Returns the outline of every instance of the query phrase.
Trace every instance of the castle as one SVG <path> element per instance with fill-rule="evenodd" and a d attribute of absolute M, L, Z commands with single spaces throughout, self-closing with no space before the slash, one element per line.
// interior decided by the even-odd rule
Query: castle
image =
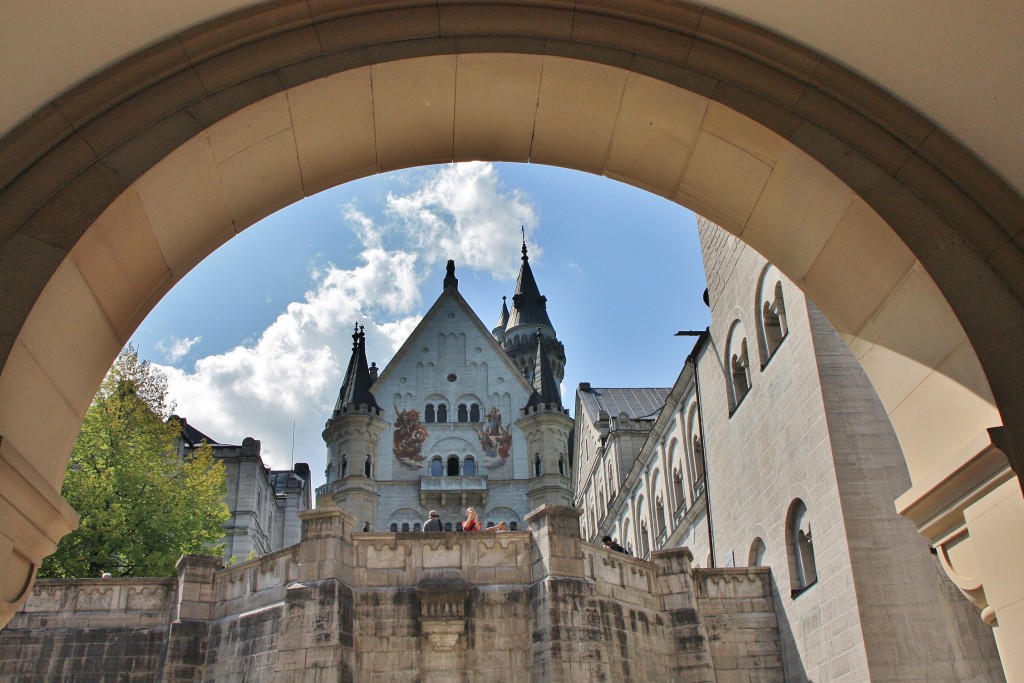
<path fill-rule="evenodd" d="M 898 443 L 873 391 L 845 343 L 815 307 L 759 255 L 705 220 L 699 221 L 712 317 L 671 388 L 602 388 L 582 383 L 575 396 L 575 425 L 558 390 L 566 358 L 531 270 L 525 245 L 512 310 L 503 305 L 497 324 L 488 331 L 461 296 L 451 261 L 438 299 L 383 372 L 367 363 L 363 332 L 356 328 L 348 371 L 323 434 L 329 452 L 326 484 L 317 490 L 317 509 L 299 512 L 301 541 L 229 568 L 213 558 L 183 557 L 177 579 L 38 581 L 26 606 L 0 635 L 0 680 L 55 680 L 131 670 L 130 680 L 447 681 L 806 681 L 1003 680 L 991 632 L 942 574 L 924 539 L 892 510 L 893 499 L 909 485 Z M 483 522 L 505 521 L 514 531 L 482 534 L 416 533 L 428 510 L 436 508 L 453 528 L 467 505 L 477 506 Z M 605 534 L 618 538 L 633 556 L 600 547 Z"/>

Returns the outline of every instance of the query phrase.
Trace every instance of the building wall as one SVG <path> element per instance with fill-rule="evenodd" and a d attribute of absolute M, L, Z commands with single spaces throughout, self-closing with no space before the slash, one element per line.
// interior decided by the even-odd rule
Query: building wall
<path fill-rule="evenodd" d="M 327 681 L 565 681 L 583 683 L 596 681 L 713 681 L 717 658 L 722 660 L 722 680 L 782 681 L 777 623 L 770 611 L 770 587 L 754 574 L 740 582 L 704 569 L 696 584 L 688 550 L 664 551 L 649 562 L 585 543 L 576 535 L 578 513 L 572 508 L 546 506 L 531 514 L 529 531 L 472 534 L 352 533 L 357 521 L 338 509 L 304 512 L 304 540 L 297 546 L 223 569 L 217 559 L 186 556 L 180 563 L 177 581 L 40 582 L 26 606 L 0 635 L 0 681 L 109 679 L 128 669 L 123 652 L 90 645 L 97 626 L 120 630 L 137 643 L 158 632 L 163 639 L 151 654 L 155 669 L 139 661 L 140 680 L 321 683 Z M 83 646 L 75 652 L 41 646 L 56 635 Z M 145 605 L 133 605 L 131 595 L 157 588 Z M 83 602 L 97 586 L 108 594 L 105 602 Z M 76 677 L 48 676 L 74 668 Z M 702 605 L 710 610 L 710 622 L 702 616 Z"/>
<path fill-rule="evenodd" d="M 585 537 L 596 541 L 606 532 L 643 554 L 639 531 L 642 520 L 650 531 L 657 528 L 655 500 L 664 500 L 667 529 L 664 535 L 650 534 L 650 550 L 686 546 L 693 552 L 695 566 L 741 567 L 758 562 L 771 568 L 765 579 L 771 583 L 787 680 L 1003 680 L 992 636 L 975 611 L 941 574 L 927 544 L 910 523 L 894 514 L 893 500 L 910 486 L 905 462 L 887 416 L 855 357 L 821 313 L 755 251 L 702 218 L 699 225 L 713 319 L 706 339 L 700 340 L 642 446 L 621 460 L 631 464 L 623 477 L 623 493 L 606 516 L 594 500 L 598 477 L 582 478 L 578 488 Z M 789 514 L 798 499 L 808 508 L 804 525 L 812 540 L 817 579 L 809 585 L 800 584 Z M 745 338 L 750 389 L 744 395 L 734 387 L 732 355 L 741 349 Z M 765 322 L 782 310 L 785 335 L 773 334 Z M 706 453 L 707 479 L 700 478 L 694 434 Z M 597 425 L 580 424 L 580 439 L 598 432 Z M 684 476 L 681 487 L 673 482 L 677 466 Z M 761 560 L 753 560 L 755 544 L 763 545 Z M 601 461 L 589 466 L 601 472 Z"/>

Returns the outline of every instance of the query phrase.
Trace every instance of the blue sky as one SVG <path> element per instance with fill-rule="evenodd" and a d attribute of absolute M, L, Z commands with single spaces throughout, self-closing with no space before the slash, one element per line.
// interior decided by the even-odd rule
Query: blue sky
<path fill-rule="evenodd" d="M 532 267 L 567 357 L 563 401 L 570 407 L 579 381 L 607 387 L 671 386 L 694 340 L 672 336 L 677 329 L 702 329 L 711 319 L 701 299 L 705 284 L 693 213 L 669 201 L 606 178 L 542 165 L 473 163 L 411 169 L 354 181 L 294 204 L 254 225 L 207 258 L 163 299 L 131 338 L 142 354 L 165 371 L 178 414 L 219 442 L 238 443 L 248 435 L 262 440 L 264 459 L 275 468 L 289 466 L 295 422 L 294 461 L 310 463 L 316 484 L 322 483 L 325 457 L 321 431 L 336 398 L 350 352 L 352 324 L 365 324 L 369 359 L 383 368 L 440 292 L 447 258 L 455 259 L 460 291 L 489 329 L 497 321 L 502 295 L 512 296 L 520 261 L 521 225 L 525 225 Z"/>

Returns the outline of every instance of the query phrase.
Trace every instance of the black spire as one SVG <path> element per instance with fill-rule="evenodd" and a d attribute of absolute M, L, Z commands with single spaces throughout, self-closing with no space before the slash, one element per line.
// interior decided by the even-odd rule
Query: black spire
<path fill-rule="evenodd" d="M 376 410 L 379 414 L 381 410 L 370 390 L 372 381 L 366 358 L 364 328 L 356 323 L 352 337 L 353 341 L 352 354 L 350 360 L 334 411 L 334 416 L 363 405 Z"/>
<path fill-rule="evenodd" d="M 455 265 L 454 260 L 449 259 L 447 262 L 446 271 L 446 275 L 443 282 L 443 290 L 453 286 L 457 291 L 458 287 L 458 280 L 455 276 Z"/>
<path fill-rule="evenodd" d="M 554 331 L 546 310 L 546 297 L 541 295 L 530 266 L 524 232 L 522 248 L 522 263 L 513 300 L 513 306 L 507 326 L 508 330 L 521 325 L 536 326 L 542 325 Z"/>
<path fill-rule="evenodd" d="M 548 356 L 543 349 L 543 337 L 539 328 L 536 333 L 537 347 L 535 359 L 535 366 L 533 376 L 533 383 L 534 391 L 527 404 L 527 409 L 540 405 L 547 405 L 552 404 L 562 409 L 560 393 L 558 383 L 554 376 Z"/>
<path fill-rule="evenodd" d="M 503 296 L 502 299 L 502 306 L 498 321 L 495 327 L 496 331 L 498 329 L 504 330 L 508 323 L 510 316 L 506 301 L 507 297 Z"/>

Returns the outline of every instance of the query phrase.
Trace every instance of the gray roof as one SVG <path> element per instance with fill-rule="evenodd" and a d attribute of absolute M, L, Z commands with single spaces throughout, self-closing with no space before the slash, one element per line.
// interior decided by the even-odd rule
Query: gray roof
<path fill-rule="evenodd" d="M 609 417 L 615 417 L 624 412 L 632 419 L 636 419 L 653 416 L 661 410 L 672 388 L 592 388 L 588 391 L 582 390 L 578 392 L 582 406 L 591 421 L 597 421 L 600 411 L 605 411 Z"/>

